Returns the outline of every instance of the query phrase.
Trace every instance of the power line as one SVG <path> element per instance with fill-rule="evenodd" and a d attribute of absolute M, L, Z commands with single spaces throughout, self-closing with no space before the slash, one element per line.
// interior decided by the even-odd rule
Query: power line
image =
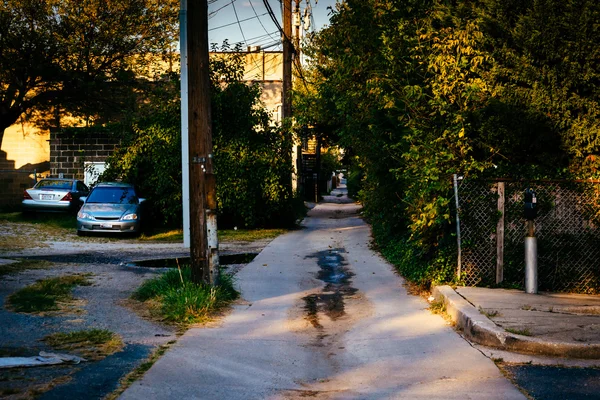
<path fill-rule="evenodd" d="M 261 37 L 247 39 L 247 46 L 258 46 L 262 49 L 269 48 L 282 45 L 279 40 L 275 41 L 269 41 L 267 35 L 264 35 Z M 237 45 L 242 45 L 245 43 L 241 41 L 229 43 L 230 46 L 235 49 Z"/>
<path fill-rule="evenodd" d="M 213 11 L 209 13 L 208 17 L 209 19 L 213 17 L 221 10 L 233 4 L 236 0 L 231 0 L 230 2 Z M 212 1 L 214 2 L 218 1 L 216 0 Z"/>
<path fill-rule="evenodd" d="M 286 36 L 282 28 L 273 11 L 270 5 L 267 0 L 263 0 L 263 2 L 267 10 L 267 12 L 278 29 L 281 34 L 281 35 Z"/>
<path fill-rule="evenodd" d="M 240 22 L 236 9 L 235 5 L 232 1 L 232 5 L 237 23 L 239 27 L 244 43 L 247 45 L 246 39 Z M 256 15 L 256 18 L 258 18 L 258 15 Z"/>
<path fill-rule="evenodd" d="M 259 22 L 265 32 L 270 35 L 262 22 L 260 18 L 258 18 L 258 15 L 256 10 L 253 5 L 251 0 L 248 1 L 255 15 L 256 15 Z M 271 37 L 271 39 L 276 40 L 275 38 Z"/>
<path fill-rule="evenodd" d="M 258 18 L 260 16 L 255 16 L 240 20 L 238 20 L 238 21 L 223 25 L 209 29 L 209 31 L 211 31 L 227 27 L 233 25 L 238 24 L 241 22 L 243 22 Z M 261 16 L 267 15 L 267 13 L 260 15 Z"/>

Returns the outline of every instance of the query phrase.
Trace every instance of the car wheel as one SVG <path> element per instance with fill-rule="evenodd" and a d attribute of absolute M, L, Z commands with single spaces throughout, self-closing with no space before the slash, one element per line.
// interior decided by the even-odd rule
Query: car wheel
<path fill-rule="evenodd" d="M 82 231 L 77 230 L 77 236 L 82 237 L 87 236 L 87 233 Z"/>

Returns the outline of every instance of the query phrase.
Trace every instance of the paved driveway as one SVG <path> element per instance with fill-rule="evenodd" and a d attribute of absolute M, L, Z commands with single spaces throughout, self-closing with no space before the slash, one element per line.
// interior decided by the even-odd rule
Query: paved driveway
<path fill-rule="evenodd" d="M 132 261 L 190 256 L 188 250 L 178 243 L 146 243 L 131 239 L 119 240 L 108 238 L 78 239 L 75 235 L 63 237 L 58 241 L 39 242 L 40 235 L 31 228 L 32 232 L 24 232 L 14 223 L 11 228 L 20 232 L 24 241 L 29 240 L 33 245 L 9 250 L 0 248 L 0 258 L 18 260 L 22 259 L 51 261 L 51 267 L 44 269 L 31 269 L 17 274 L 0 276 L 0 356 L 36 356 L 41 351 L 54 351 L 39 340 L 52 333 L 91 329 L 105 329 L 120 335 L 125 345 L 124 350 L 97 362 L 88 362 L 77 365 L 0 370 L 0 398 L 18 399 L 31 398 L 37 393 L 44 399 L 93 399 L 102 398 L 116 389 L 121 378 L 146 359 L 157 346 L 176 339 L 176 329 L 143 318 L 131 309 L 129 298 L 132 292 L 145 280 L 154 277 L 163 270 L 130 266 Z M 73 292 L 77 306 L 72 312 L 50 313 L 43 315 L 35 315 L 11 312 L 4 305 L 8 296 L 16 291 L 41 279 L 79 273 L 90 274 L 91 286 L 76 287 Z M 252 243 L 227 243 L 222 246 L 225 252 L 258 252 L 265 246 L 265 240 Z M 1 233 L 12 234 L 7 231 Z"/>
<path fill-rule="evenodd" d="M 122 395 L 120 399 L 295 399 L 306 398 L 329 399 L 520 399 L 524 397 L 500 372 L 493 362 L 463 340 L 440 316 L 431 314 L 424 299 L 406 294 L 402 279 L 394 273 L 391 266 L 369 249 L 369 228 L 357 215 L 358 207 L 342 197 L 334 196 L 328 199 L 337 203 L 320 204 L 311 211 L 302 229 L 279 237 L 269 244 L 258 257 L 238 274 L 243 300 L 221 321 L 208 328 L 191 329 L 137 382 Z"/>

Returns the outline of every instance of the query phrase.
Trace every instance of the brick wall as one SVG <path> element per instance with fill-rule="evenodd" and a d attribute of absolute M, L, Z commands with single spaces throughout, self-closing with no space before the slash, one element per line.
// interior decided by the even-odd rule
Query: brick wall
<path fill-rule="evenodd" d="M 50 172 L 51 176 L 57 176 L 62 173 L 65 178 L 75 178 L 84 180 L 84 162 L 104 162 L 108 155 L 110 155 L 120 143 L 120 139 L 114 138 L 99 132 L 86 132 L 74 130 L 70 130 L 66 132 L 58 130 L 50 132 Z"/>
<path fill-rule="evenodd" d="M 0 209 L 15 209 L 19 207 L 23 198 L 23 191 L 34 184 L 33 174 L 30 174 L 29 171 L 15 170 L 15 162 L 11 160 L 6 160 L 6 153 L 0 150 Z"/>

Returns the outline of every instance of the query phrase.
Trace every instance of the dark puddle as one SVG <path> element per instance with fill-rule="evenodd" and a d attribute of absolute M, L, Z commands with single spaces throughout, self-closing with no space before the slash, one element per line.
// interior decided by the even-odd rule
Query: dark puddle
<path fill-rule="evenodd" d="M 183 257 L 179 258 L 159 259 L 137 261 L 126 264 L 129 266 L 152 268 L 177 268 L 178 266 L 189 265 L 190 261 L 190 257 Z M 235 254 L 219 255 L 219 265 L 245 264 L 250 263 L 259 253 L 241 253 L 239 254 Z"/>
<path fill-rule="evenodd" d="M 312 254 L 306 258 L 316 258 L 318 264 L 321 268 L 317 275 L 318 279 L 326 283 L 321 293 L 317 294 L 312 294 L 303 298 L 305 305 L 306 319 L 316 328 L 323 328 L 318 319 L 320 313 L 326 315 L 333 321 L 337 320 L 345 315 L 345 306 L 344 297 L 352 295 L 358 291 L 351 286 L 351 278 L 355 275 L 345 266 L 347 265 L 342 254 L 345 253 L 345 249 L 332 249 Z"/>
<path fill-rule="evenodd" d="M 150 354 L 152 350 L 151 346 L 139 344 L 127 344 L 123 350 L 96 362 L 92 362 L 79 364 L 79 369 L 70 375 L 71 379 L 67 383 L 58 386 L 45 393 L 38 398 L 41 400 L 56 400 L 71 399 L 75 400 L 102 399 L 119 387 L 119 381 L 128 373 L 133 370 L 143 362 Z"/>

